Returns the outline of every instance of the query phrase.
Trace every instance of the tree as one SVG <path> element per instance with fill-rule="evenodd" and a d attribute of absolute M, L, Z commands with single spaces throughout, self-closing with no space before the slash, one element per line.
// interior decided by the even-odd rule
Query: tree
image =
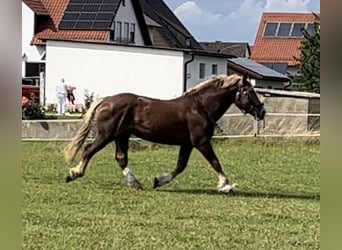
<path fill-rule="evenodd" d="M 298 90 L 303 91 L 313 92 L 320 93 L 320 17 L 316 14 L 312 13 L 315 17 L 314 26 L 314 32 L 315 33 L 311 34 L 305 29 L 302 30 L 304 37 L 304 39 L 301 44 L 301 54 L 299 59 L 295 58 L 300 62 L 298 75 L 296 75 L 294 79 L 298 84 Z"/>

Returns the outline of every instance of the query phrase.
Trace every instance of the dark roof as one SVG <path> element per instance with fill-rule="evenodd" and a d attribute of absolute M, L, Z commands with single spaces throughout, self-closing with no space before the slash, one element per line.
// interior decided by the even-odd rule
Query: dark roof
<path fill-rule="evenodd" d="M 246 42 L 226 42 L 216 41 L 214 42 L 200 42 L 200 44 L 204 50 L 211 52 L 220 53 L 231 55 L 238 57 L 246 57 L 246 52 L 247 50 L 250 56 L 251 50 L 249 44 Z"/>
<path fill-rule="evenodd" d="M 287 72 L 287 67 L 288 67 L 287 63 L 264 63 L 262 62 L 261 64 L 278 72 L 285 75 Z"/>
<path fill-rule="evenodd" d="M 179 48 L 184 48 L 201 50 L 202 48 L 196 40 L 164 2 L 163 0 L 139 0 L 143 13 L 149 18 L 161 26 L 162 27 L 156 27 L 155 24 L 153 30 L 156 34 L 160 39 L 155 41 L 153 45 L 159 46 L 163 46 Z M 159 42 L 159 44 L 155 44 Z"/>
<path fill-rule="evenodd" d="M 248 71 L 251 75 L 252 76 L 257 79 L 269 80 L 282 81 L 290 81 L 290 78 L 285 75 L 280 73 L 265 66 L 256 62 L 253 60 L 246 58 L 231 58 L 233 59 L 228 59 L 228 67 L 230 67 L 241 72 Z"/>

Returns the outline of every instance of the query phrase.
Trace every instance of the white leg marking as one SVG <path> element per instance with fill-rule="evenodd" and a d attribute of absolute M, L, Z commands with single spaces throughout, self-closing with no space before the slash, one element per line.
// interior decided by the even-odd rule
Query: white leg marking
<path fill-rule="evenodd" d="M 218 188 L 219 193 L 220 192 L 227 193 L 227 194 L 232 191 L 236 191 L 235 190 L 237 186 L 237 184 L 235 183 L 231 185 L 230 184 L 226 184 L 223 186 Z"/>
<path fill-rule="evenodd" d="M 229 194 L 228 193 L 235 190 L 237 186 L 236 182 L 231 185 L 227 183 L 227 180 L 225 176 L 221 175 L 218 176 L 219 180 L 218 184 L 217 188 L 218 186 L 218 191 L 221 192 Z"/>
<path fill-rule="evenodd" d="M 72 176 L 76 176 L 82 173 L 82 168 L 81 170 L 82 162 L 81 160 L 80 163 L 76 166 L 71 168 L 69 171 L 70 174 L 69 174 L 72 178 Z"/>
<path fill-rule="evenodd" d="M 125 167 L 125 169 L 123 171 L 123 175 L 127 178 L 128 182 L 132 183 L 136 181 L 136 179 L 132 171 L 127 167 Z"/>
<path fill-rule="evenodd" d="M 227 180 L 225 176 L 224 175 L 220 175 L 219 174 L 218 179 L 219 177 L 218 188 L 220 188 L 226 185 L 227 184 Z"/>

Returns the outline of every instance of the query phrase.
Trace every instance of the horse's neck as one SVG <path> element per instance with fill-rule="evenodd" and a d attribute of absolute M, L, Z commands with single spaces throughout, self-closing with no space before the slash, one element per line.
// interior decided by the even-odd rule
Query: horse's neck
<path fill-rule="evenodd" d="M 224 93 L 224 92 L 217 94 L 213 93 L 206 96 L 202 96 L 204 97 L 199 99 L 202 105 L 210 119 L 216 121 L 222 117 L 222 116 L 229 108 L 234 102 L 235 96 L 236 95 L 235 91 L 230 91 L 232 92 L 228 92 Z"/>

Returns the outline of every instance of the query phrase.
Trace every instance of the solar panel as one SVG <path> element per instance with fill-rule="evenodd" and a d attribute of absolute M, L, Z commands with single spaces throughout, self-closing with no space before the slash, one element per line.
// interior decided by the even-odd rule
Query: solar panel
<path fill-rule="evenodd" d="M 92 28 L 97 29 L 109 29 L 110 25 L 111 25 L 111 21 L 95 21 L 93 24 Z"/>
<path fill-rule="evenodd" d="M 114 12 L 116 10 L 117 6 L 118 5 L 112 4 L 105 4 L 101 5 L 101 6 L 99 10 L 101 12 Z"/>
<path fill-rule="evenodd" d="M 96 17 L 96 13 L 82 13 L 79 18 L 78 20 L 83 21 L 93 21 Z"/>
<path fill-rule="evenodd" d="M 291 29 L 292 23 L 280 23 L 279 28 L 277 35 L 277 36 L 282 37 L 288 37 Z"/>
<path fill-rule="evenodd" d="M 97 3 L 101 3 L 104 1 L 102 0 L 85 0 L 82 2 L 87 3 L 92 3 L 90 4 Z"/>
<path fill-rule="evenodd" d="M 291 34 L 292 37 L 299 37 L 303 36 L 302 30 L 305 26 L 305 23 L 294 23 L 293 28 Z"/>
<path fill-rule="evenodd" d="M 113 14 L 111 13 L 98 13 L 96 19 L 96 21 L 110 20 L 111 21 L 113 17 Z"/>
<path fill-rule="evenodd" d="M 63 21 L 62 23 L 61 21 L 59 28 L 62 29 L 73 29 L 75 26 L 76 22 L 74 21 Z"/>
<path fill-rule="evenodd" d="M 78 21 L 75 26 L 76 29 L 90 29 L 92 26 L 93 22 L 91 21 Z"/>
<path fill-rule="evenodd" d="M 74 3 L 78 3 L 83 4 L 84 2 L 84 0 L 70 0 L 69 4 L 70 3 L 73 4 Z"/>
<path fill-rule="evenodd" d="M 83 11 L 86 12 L 98 12 L 98 9 L 99 11 L 101 5 L 99 4 L 85 4 L 83 8 Z"/>
<path fill-rule="evenodd" d="M 70 0 L 66 10 L 59 26 L 60 29 L 93 29 L 97 30 L 110 29 L 111 22 L 114 18 L 114 16 L 120 2 L 120 0 Z"/>
<path fill-rule="evenodd" d="M 69 12 L 82 11 L 83 7 L 83 4 L 69 4 L 66 10 L 66 12 Z"/>
<path fill-rule="evenodd" d="M 64 18 L 63 16 L 63 20 L 68 21 L 66 20 L 70 21 L 73 21 L 78 19 L 80 15 L 79 13 L 72 13 L 68 12 L 70 13 L 65 13 Z"/>
<path fill-rule="evenodd" d="M 277 30 L 278 24 L 279 23 L 267 23 L 266 26 L 264 33 L 264 36 L 275 36 Z"/>

